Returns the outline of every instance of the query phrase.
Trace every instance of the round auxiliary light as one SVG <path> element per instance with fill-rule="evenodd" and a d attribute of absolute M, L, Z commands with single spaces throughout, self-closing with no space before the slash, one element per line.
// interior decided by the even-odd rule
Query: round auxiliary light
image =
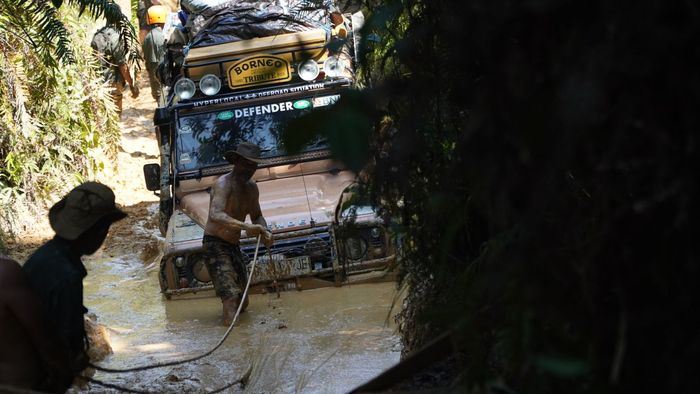
<path fill-rule="evenodd" d="M 367 242 L 363 239 L 359 237 L 350 237 L 345 240 L 345 247 L 347 255 L 350 259 L 356 261 L 362 259 L 366 255 L 368 247 Z"/>
<path fill-rule="evenodd" d="M 185 257 L 179 256 L 175 258 L 175 265 L 180 268 L 184 267 L 186 262 L 184 258 Z"/>
<path fill-rule="evenodd" d="M 174 89 L 177 96 L 180 100 L 186 100 L 194 96 L 196 88 L 195 83 L 191 79 L 187 78 L 180 78 L 175 84 Z"/>
<path fill-rule="evenodd" d="M 202 92 L 206 95 L 211 96 L 216 94 L 220 91 L 221 85 L 221 81 L 216 75 L 212 74 L 208 74 L 203 76 L 199 82 L 199 87 Z"/>
<path fill-rule="evenodd" d="M 309 59 L 302 62 L 298 65 L 297 72 L 302 79 L 306 81 L 313 81 L 319 74 L 320 70 L 317 62 L 313 59 Z"/>
<path fill-rule="evenodd" d="M 341 77 L 346 67 L 345 61 L 340 58 L 341 57 L 335 56 L 329 56 L 324 63 L 324 69 L 325 75 L 331 78 Z"/>

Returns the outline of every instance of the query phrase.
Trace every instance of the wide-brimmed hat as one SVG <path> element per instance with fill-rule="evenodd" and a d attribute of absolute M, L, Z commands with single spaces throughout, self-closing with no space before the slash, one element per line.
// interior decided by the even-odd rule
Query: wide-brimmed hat
<path fill-rule="evenodd" d="M 108 186 L 95 182 L 86 182 L 74 188 L 62 199 L 51 207 L 49 211 L 49 222 L 57 235 L 68 240 L 75 240 L 84 232 L 89 229 L 99 221 L 105 219 L 112 223 L 124 218 L 128 215 L 115 206 L 115 196 L 113 192 Z"/>
<path fill-rule="evenodd" d="M 261 159 L 261 149 L 259 146 L 249 142 L 241 142 L 236 148 L 236 150 L 225 151 L 224 155 L 225 159 L 231 163 L 233 163 L 237 157 L 241 157 L 245 159 L 256 163 L 260 163 L 264 160 Z"/>

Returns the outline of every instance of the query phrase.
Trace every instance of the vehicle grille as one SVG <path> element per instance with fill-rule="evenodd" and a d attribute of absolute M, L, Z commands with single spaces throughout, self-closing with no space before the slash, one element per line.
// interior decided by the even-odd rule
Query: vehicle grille
<path fill-rule="evenodd" d="M 319 264 L 323 268 L 331 267 L 334 256 L 334 250 L 332 247 L 332 239 L 330 233 L 324 232 L 302 237 L 276 240 L 270 252 L 274 255 L 280 254 L 287 258 L 303 256 L 309 256 L 313 267 Z M 255 250 L 255 244 L 242 245 L 241 250 L 245 254 L 252 260 Z M 261 244 L 258 254 L 263 255 L 268 253 L 267 248 Z"/>

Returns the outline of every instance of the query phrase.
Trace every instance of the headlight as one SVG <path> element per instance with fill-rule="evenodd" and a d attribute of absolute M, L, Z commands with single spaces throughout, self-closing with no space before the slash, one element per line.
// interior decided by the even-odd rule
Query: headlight
<path fill-rule="evenodd" d="M 199 82 L 199 86 L 201 91 L 206 95 L 211 96 L 216 94 L 220 91 L 221 85 L 221 81 L 216 75 L 212 74 L 208 74 L 203 76 Z"/>
<path fill-rule="evenodd" d="M 316 61 L 312 59 L 309 59 L 302 62 L 298 65 L 297 72 L 300 77 L 301 78 L 306 81 L 313 81 L 319 74 L 319 67 Z"/>
<path fill-rule="evenodd" d="M 181 256 L 179 256 L 175 258 L 175 266 L 178 266 L 176 267 L 181 268 L 185 266 L 185 258 Z"/>
<path fill-rule="evenodd" d="M 325 257 L 328 250 L 328 244 L 323 239 L 319 238 L 312 238 L 307 241 L 304 247 L 304 253 L 308 255 L 312 260 L 316 260 L 321 259 Z"/>
<path fill-rule="evenodd" d="M 325 75 L 329 77 L 334 78 L 342 76 L 344 70 L 346 66 L 345 61 L 341 59 L 337 56 L 329 56 L 324 63 L 324 71 Z"/>
<path fill-rule="evenodd" d="M 174 89 L 177 96 L 180 100 L 186 100 L 194 96 L 196 88 L 195 83 L 191 79 L 187 78 L 180 78 L 175 84 Z"/>
<path fill-rule="evenodd" d="M 345 246 L 346 252 L 348 256 L 351 260 L 360 260 L 366 255 L 368 246 L 366 241 L 359 237 L 350 237 L 345 240 Z"/>

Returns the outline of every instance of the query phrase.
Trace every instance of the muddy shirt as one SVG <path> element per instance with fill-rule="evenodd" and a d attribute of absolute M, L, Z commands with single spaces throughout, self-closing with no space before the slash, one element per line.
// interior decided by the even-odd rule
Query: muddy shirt
<path fill-rule="evenodd" d="M 148 32 L 144 40 L 143 46 L 144 60 L 148 63 L 159 63 L 163 60 L 165 52 L 164 37 L 163 32 L 161 27 L 155 27 Z"/>
<path fill-rule="evenodd" d="M 27 261 L 22 268 L 27 275 L 30 285 L 39 298 L 46 315 L 52 324 L 58 337 L 63 340 L 70 350 L 71 361 L 75 359 L 85 351 L 86 341 L 86 334 L 84 326 L 84 314 L 88 311 L 83 305 L 83 289 L 82 280 L 87 274 L 86 270 L 79 257 L 72 252 L 67 241 L 60 238 L 55 237 L 38 249 Z"/>
<path fill-rule="evenodd" d="M 126 63 L 126 55 L 124 45 L 117 30 L 110 26 L 105 26 L 96 32 L 91 42 L 91 47 L 100 55 L 99 60 L 102 67 L 102 72 L 105 82 L 112 83 L 124 82 L 119 70 L 119 65 Z"/>

